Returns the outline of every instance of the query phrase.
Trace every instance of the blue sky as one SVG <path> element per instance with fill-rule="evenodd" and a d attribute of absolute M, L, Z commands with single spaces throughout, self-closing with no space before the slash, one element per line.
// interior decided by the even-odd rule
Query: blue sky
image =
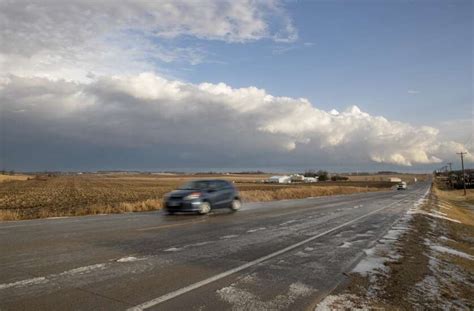
<path fill-rule="evenodd" d="M 17 1 L 0 3 L 0 47 L 1 167 L 19 170 L 93 170 L 102 169 L 187 170 L 230 169 L 303 170 L 307 168 L 325 168 L 331 170 L 381 170 L 430 171 L 448 162 L 459 163 L 457 152 L 467 150 L 466 165 L 474 164 L 473 63 L 473 3 L 466 0 L 441 1 L 413 0 L 350 1 L 206 0 L 193 1 L 181 0 L 99 2 L 80 0 L 54 3 L 36 0 L 29 0 L 31 7 Z"/>
<path fill-rule="evenodd" d="M 234 87 L 258 86 L 275 95 L 307 98 L 317 107 L 327 110 L 333 109 L 342 110 L 351 105 L 357 105 L 370 113 L 420 125 L 427 124 L 434 125 L 446 119 L 461 119 L 472 116 L 472 5 L 470 1 L 289 1 L 285 5 L 300 36 L 296 42 L 278 44 L 269 39 L 248 43 L 231 43 L 190 39 L 180 40 L 186 44 L 198 45 L 206 49 L 211 56 L 204 63 L 183 68 L 175 63 L 167 67 L 180 78 L 196 83 L 206 81 L 218 83 L 224 81 Z"/>

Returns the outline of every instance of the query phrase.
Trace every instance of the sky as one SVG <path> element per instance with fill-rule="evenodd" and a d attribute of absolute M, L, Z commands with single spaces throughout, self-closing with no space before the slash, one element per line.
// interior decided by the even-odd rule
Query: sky
<path fill-rule="evenodd" d="M 334 171 L 429 171 L 453 162 L 454 169 L 460 165 L 457 152 L 466 151 L 466 166 L 474 164 L 473 39 L 473 1 L 399 0 L 365 1 L 322 0 L 318 1 L 209 1 L 122 1 L 0 0 L 0 140 L 2 169 L 22 171 L 58 170 L 86 171 L 103 170 L 253 170 L 284 171 L 322 168 Z"/>

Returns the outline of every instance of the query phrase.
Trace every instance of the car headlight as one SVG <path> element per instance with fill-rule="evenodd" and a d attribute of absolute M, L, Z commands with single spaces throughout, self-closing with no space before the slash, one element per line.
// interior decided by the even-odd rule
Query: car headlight
<path fill-rule="evenodd" d="M 185 200 L 192 200 L 197 199 L 201 197 L 201 193 L 197 192 L 193 192 L 195 193 L 192 193 L 183 198 Z"/>

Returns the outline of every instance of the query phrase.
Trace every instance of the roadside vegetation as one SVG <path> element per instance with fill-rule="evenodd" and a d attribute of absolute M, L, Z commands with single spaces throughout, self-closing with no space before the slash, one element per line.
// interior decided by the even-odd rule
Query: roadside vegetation
<path fill-rule="evenodd" d="M 221 178 L 234 181 L 244 201 L 249 202 L 291 199 L 372 191 L 387 190 L 393 185 L 389 182 L 379 181 L 331 181 L 314 184 L 266 184 L 261 182 L 270 175 L 254 174 L 212 175 L 192 175 L 116 174 L 50 175 L 34 176 L 8 176 L 15 177 L 0 184 L 0 220 L 17 220 L 49 217 L 72 216 L 157 210 L 162 208 L 162 199 L 165 193 L 172 191 L 187 180 L 201 178 Z"/>
<path fill-rule="evenodd" d="M 368 256 L 363 260 L 362 265 L 370 266 L 374 262 L 379 264 L 373 265 L 368 273 L 359 273 L 357 266 L 346 281 L 320 304 L 318 310 L 355 308 L 368 309 L 405 310 L 430 309 L 434 308 L 444 310 L 474 310 L 472 291 L 474 287 L 474 189 L 469 189 L 465 197 L 462 190 L 450 190 L 442 179 L 436 179 L 429 194 L 407 214 L 406 223 L 396 223 L 391 231 L 392 238 L 395 231 L 400 235 L 387 246 L 386 242 L 389 238 L 385 237 L 370 251 Z"/>
<path fill-rule="evenodd" d="M 26 175 L 22 175 L 8 174 L 0 174 L 0 183 L 3 182 L 9 181 L 20 180 L 18 181 L 26 180 L 31 177 Z"/>

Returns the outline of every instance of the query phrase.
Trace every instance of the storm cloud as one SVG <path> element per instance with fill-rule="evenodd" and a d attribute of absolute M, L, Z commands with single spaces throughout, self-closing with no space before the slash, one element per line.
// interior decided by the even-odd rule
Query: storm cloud
<path fill-rule="evenodd" d="M 310 159 L 328 160 L 337 153 L 342 161 L 361 163 L 368 161 L 406 166 L 439 163 L 454 150 L 464 148 L 461 144 L 451 141 L 439 141 L 437 129 L 430 127 L 418 127 L 377 116 L 373 116 L 353 106 L 342 112 L 320 110 L 303 98 L 277 97 L 255 87 L 235 89 L 223 83 L 215 84 L 208 83 L 194 84 L 170 80 L 153 73 L 144 73 L 137 75 L 103 77 L 91 83 L 55 81 L 44 78 L 30 78 L 11 76 L 0 81 L 0 97 L 9 141 L 40 141 L 39 137 L 81 145 L 93 145 L 107 148 L 135 150 L 138 154 L 148 149 L 159 150 L 166 147 L 165 153 L 175 153 L 176 157 L 200 163 L 200 158 L 225 160 L 227 164 L 237 160 L 243 165 L 252 165 L 241 161 L 255 156 L 285 158 L 288 164 L 306 163 Z"/>

